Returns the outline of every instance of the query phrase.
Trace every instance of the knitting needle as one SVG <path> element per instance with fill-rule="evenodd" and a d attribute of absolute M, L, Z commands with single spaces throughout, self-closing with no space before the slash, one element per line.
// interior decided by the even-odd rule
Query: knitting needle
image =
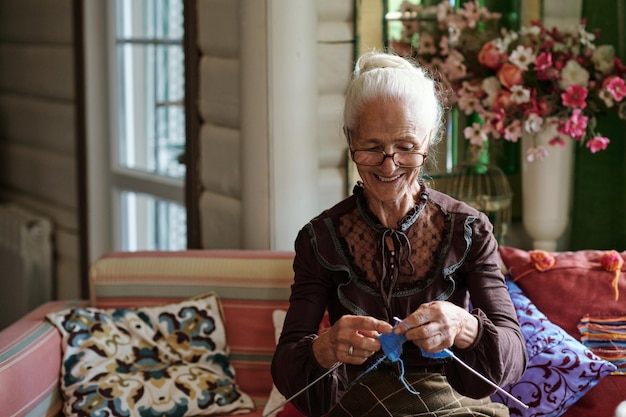
<path fill-rule="evenodd" d="M 471 367 L 465 363 L 459 358 L 449 349 L 443 349 L 442 351 L 437 353 L 437 358 L 441 358 L 446 356 L 450 357 L 482 380 L 509 398 L 525 409 L 530 407 L 511 394 L 487 378 Z M 394 320 L 404 325 L 408 330 L 412 329 L 405 323 L 400 319 L 394 316 Z M 445 356 L 441 356 L 442 352 Z"/>
<path fill-rule="evenodd" d="M 313 381 L 284 401 L 267 413 L 261 417 L 268 417 L 273 413 L 278 410 L 308 389 L 335 370 L 344 363 L 338 362 L 319 377 Z"/>

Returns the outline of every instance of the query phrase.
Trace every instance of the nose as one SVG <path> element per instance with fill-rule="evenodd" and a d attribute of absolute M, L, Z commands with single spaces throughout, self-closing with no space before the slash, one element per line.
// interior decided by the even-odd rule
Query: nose
<path fill-rule="evenodd" d="M 394 155 L 396 154 L 392 153 L 390 154 L 385 154 L 382 162 L 380 166 L 382 171 L 387 172 L 393 172 L 398 166 L 395 162 Z"/>

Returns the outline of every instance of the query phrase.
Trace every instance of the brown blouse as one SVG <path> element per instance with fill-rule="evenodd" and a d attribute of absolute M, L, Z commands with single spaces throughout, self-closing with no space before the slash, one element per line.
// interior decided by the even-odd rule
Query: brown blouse
<path fill-rule="evenodd" d="M 272 362 L 272 373 L 276 387 L 288 398 L 326 372 L 315 360 L 311 346 L 326 310 L 332 324 L 344 314 L 367 315 L 395 324 L 393 317 L 406 317 L 423 303 L 435 300 L 447 300 L 470 310 L 479 320 L 479 335 L 475 344 L 467 349 L 452 348 L 458 357 L 492 381 L 501 386 L 517 381 L 525 369 L 527 357 L 524 343 L 510 298 L 499 266 L 496 241 L 492 233 L 492 225 L 484 214 L 442 193 L 430 189 L 422 183 L 422 193 L 414 209 L 393 229 L 383 226 L 368 208 L 360 184 L 355 187 L 354 194 L 309 222 L 299 233 L 295 243 L 296 256 L 294 262 L 295 279 L 283 331 Z M 350 381 L 348 376 L 366 370 L 377 357 L 359 367 L 343 365 L 293 400 L 295 406 L 310 416 L 324 415 L 340 399 Z M 402 356 L 407 371 L 443 364 L 448 381 L 459 393 L 476 398 L 485 397 L 494 392 L 493 388 L 451 360 L 436 360 L 422 357 L 418 348 L 411 343 L 405 343 Z"/>

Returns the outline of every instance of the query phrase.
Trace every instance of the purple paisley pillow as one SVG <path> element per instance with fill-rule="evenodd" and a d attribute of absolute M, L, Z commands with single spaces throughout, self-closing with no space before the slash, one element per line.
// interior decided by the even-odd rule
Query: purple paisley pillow
<path fill-rule="evenodd" d="M 558 326 L 548 320 L 546 316 L 531 302 L 514 282 L 507 280 L 507 284 L 518 318 L 525 341 L 529 359 L 527 369 L 519 381 L 503 388 L 527 405 L 529 409 L 524 409 L 496 391 L 491 400 L 507 405 L 510 410 L 510 415 L 528 417 L 532 416 L 553 417 L 561 416 L 567 409 L 592 388 L 603 378 L 615 370 L 615 365 L 600 358 Z"/>

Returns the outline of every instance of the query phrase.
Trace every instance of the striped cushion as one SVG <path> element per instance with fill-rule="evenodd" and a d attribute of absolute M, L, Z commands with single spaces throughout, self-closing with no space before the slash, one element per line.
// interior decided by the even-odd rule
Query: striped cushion
<path fill-rule="evenodd" d="M 62 402 L 59 389 L 59 378 L 61 366 L 61 336 L 55 328 L 45 320 L 45 315 L 52 312 L 79 305 L 85 305 L 85 302 L 63 301 L 57 301 L 45 304 L 34 310 L 7 328 L 0 332 L 0 389 L 2 393 L 0 397 L 0 408 L 2 415 L 17 416 L 54 416 L 59 414 Z"/>
<path fill-rule="evenodd" d="M 191 250 L 179 252 L 130 252 L 109 254 L 93 263 L 90 272 L 90 297 L 93 305 L 102 308 L 111 308 L 156 305 L 170 302 L 213 291 L 219 296 L 223 307 L 226 326 L 226 339 L 231 351 L 231 361 L 236 371 L 236 381 L 240 388 L 251 396 L 259 407 L 265 402 L 272 388 L 272 381 L 269 368 L 275 345 L 272 312 L 276 309 L 287 307 L 293 276 L 293 253 L 272 251 L 218 250 Z"/>

